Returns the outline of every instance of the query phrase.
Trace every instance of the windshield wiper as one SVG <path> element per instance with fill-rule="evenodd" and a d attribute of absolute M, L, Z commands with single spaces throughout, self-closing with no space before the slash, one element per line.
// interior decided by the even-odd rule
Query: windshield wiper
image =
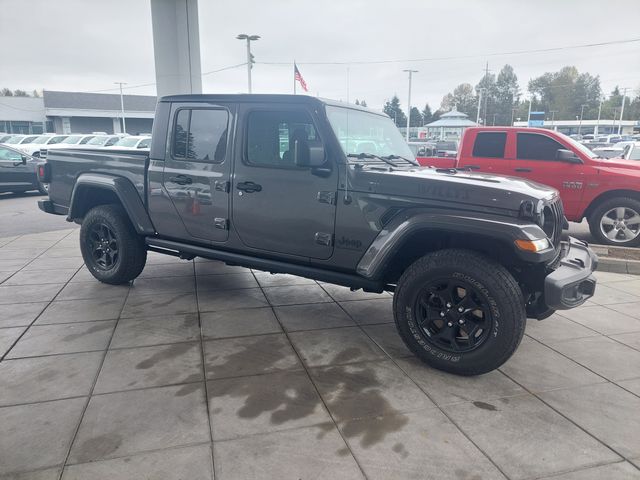
<path fill-rule="evenodd" d="M 396 159 L 400 159 L 405 161 L 415 166 L 419 166 L 421 165 L 417 162 L 404 157 L 403 156 L 395 155 L 391 154 L 393 155 L 388 155 L 384 157 L 379 157 L 381 158 L 385 158 L 391 160 Z"/>
<path fill-rule="evenodd" d="M 373 154 L 361 152 L 357 154 L 353 153 L 347 154 L 347 157 L 361 159 L 359 160 L 368 159 L 378 159 L 389 165 L 393 167 L 398 167 L 398 165 L 394 163 L 389 159 L 385 157 L 378 156 Z"/>

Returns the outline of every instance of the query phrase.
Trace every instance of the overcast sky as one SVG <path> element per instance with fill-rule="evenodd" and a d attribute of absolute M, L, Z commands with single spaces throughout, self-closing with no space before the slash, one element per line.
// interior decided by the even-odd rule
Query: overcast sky
<path fill-rule="evenodd" d="M 444 95 L 462 81 L 476 85 L 487 62 L 495 73 L 507 62 L 514 67 L 523 91 L 530 78 L 569 64 L 599 77 L 606 93 L 616 85 L 636 89 L 640 88 L 640 42 L 533 54 L 493 55 L 504 52 L 548 48 L 640 38 L 640 2 L 636 0 L 479 0 L 341 0 L 337 1 L 277 0 L 199 0 L 202 71 L 207 72 L 246 61 L 244 43 L 234 38 L 239 33 L 259 34 L 262 38 L 252 45 L 257 62 L 297 62 L 312 95 L 344 100 L 365 99 L 371 107 L 378 108 L 395 93 L 405 108 L 407 97 L 407 68 L 420 70 L 414 77 L 412 104 L 422 108 L 427 100 L 435 111 Z M 155 81 L 149 0 L 0 0 L 0 87 L 76 91 L 96 91 L 114 88 L 113 81 L 124 81 L 133 86 Z M 257 65 L 253 68 L 254 93 L 292 93 L 292 66 Z M 246 91 L 246 69 L 242 67 L 203 76 L 204 93 L 233 93 Z M 364 65 L 312 65 L 305 62 L 346 62 L 413 59 L 456 56 L 452 59 Z M 126 90 L 133 94 L 156 94 L 154 85 Z"/>

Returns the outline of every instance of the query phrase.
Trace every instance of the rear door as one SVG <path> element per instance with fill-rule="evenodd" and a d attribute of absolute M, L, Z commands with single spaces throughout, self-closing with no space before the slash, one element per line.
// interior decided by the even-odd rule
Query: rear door
<path fill-rule="evenodd" d="M 230 108 L 225 105 L 211 105 L 195 106 L 191 104 L 173 104 L 171 113 L 169 143 L 165 160 L 162 181 L 164 189 L 170 198 L 184 225 L 187 236 L 184 240 L 224 242 L 228 239 L 229 209 L 229 162 L 228 142 L 231 114 Z"/>
<path fill-rule="evenodd" d="M 511 175 L 511 160 L 506 153 L 507 132 L 503 131 L 479 131 L 476 135 L 472 146 L 466 145 L 462 145 L 463 149 L 458 166 L 462 168 L 468 168 L 474 171 L 504 175 Z"/>
<path fill-rule="evenodd" d="M 560 192 L 565 212 L 569 216 L 574 216 L 579 212 L 584 188 L 588 179 L 585 178 L 585 166 L 581 164 L 575 164 L 557 160 L 557 150 L 562 149 L 571 149 L 549 136 L 541 133 L 531 133 L 517 132 L 516 137 L 516 157 L 513 163 L 513 174 L 525 178 L 556 188 Z"/>
<path fill-rule="evenodd" d="M 24 191 L 33 188 L 35 181 L 35 171 L 34 166 L 31 162 L 23 166 L 22 159 L 22 154 L 6 147 L 0 146 L 0 191 L 4 192 L 19 191 Z"/>
<path fill-rule="evenodd" d="M 335 159 L 327 158 L 326 167 L 319 169 L 297 166 L 294 162 L 294 152 L 297 147 L 302 151 L 312 145 L 322 145 L 322 139 L 310 109 L 302 105 L 254 105 L 243 105 L 239 118 L 243 119 L 241 136 L 242 148 L 234 164 L 233 200 L 233 224 L 241 240 L 246 246 L 260 250 L 309 258 L 326 259 L 332 255 L 338 176 Z"/>

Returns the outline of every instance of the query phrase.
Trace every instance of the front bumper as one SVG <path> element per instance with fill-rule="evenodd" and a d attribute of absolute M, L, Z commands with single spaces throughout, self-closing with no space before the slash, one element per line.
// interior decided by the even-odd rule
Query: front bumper
<path fill-rule="evenodd" d="M 561 242 L 561 255 L 558 265 L 554 271 L 546 276 L 544 283 L 544 299 L 548 308 L 554 310 L 564 310 L 573 308 L 583 304 L 588 298 L 592 297 L 595 291 L 596 279 L 591 273 L 597 269 L 598 259 L 585 242 L 569 237 L 568 241 Z"/>

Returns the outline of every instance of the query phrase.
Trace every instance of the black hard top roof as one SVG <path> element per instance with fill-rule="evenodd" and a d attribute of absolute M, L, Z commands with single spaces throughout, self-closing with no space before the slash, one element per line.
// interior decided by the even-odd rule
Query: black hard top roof
<path fill-rule="evenodd" d="M 173 95 L 161 97 L 158 102 L 211 102 L 254 103 L 297 103 L 318 106 L 327 105 L 350 108 L 364 111 L 381 115 L 384 113 L 354 104 L 304 95 L 280 94 L 184 94 L 182 95 Z"/>

